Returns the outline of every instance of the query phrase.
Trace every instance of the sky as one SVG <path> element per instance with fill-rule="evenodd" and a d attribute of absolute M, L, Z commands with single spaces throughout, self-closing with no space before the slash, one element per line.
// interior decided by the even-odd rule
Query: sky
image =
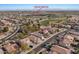
<path fill-rule="evenodd" d="M 38 8 L 34 8 L 34 6 L 48 6 L 48 8 L 41 8 L 44 10 L 79 10 L 79 4 L 0 4 L 0 11 L 9 10 L 38 10 L 40 8 L 36 9 Z"/>

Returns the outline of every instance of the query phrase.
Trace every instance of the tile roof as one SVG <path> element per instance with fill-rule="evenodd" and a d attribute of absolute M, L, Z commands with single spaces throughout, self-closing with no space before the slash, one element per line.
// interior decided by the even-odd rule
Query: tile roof
<path fill-rule="evenodd" d="M 51 51 L 55 52 L 59 54 L 69 54 L 70 52 L 70 50 L 57 45 L 53 45 L 53 48 L 52 46 Z"/>
<path fill-rule="evenodd" d="M 7 43 L 7 44 L 3 46 L 7 51 L 9 53 L 15 53 L 16 52 L 18 47 L 16 43 L 15 44 Z"/>

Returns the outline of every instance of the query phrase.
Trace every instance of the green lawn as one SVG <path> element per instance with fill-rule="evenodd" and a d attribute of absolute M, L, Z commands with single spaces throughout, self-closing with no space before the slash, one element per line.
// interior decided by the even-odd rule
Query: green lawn
<path fill-rule="evenodd" d="M 49 25 L 50 21 L 52 23 L 61 23 L 65 22 L 66 18 L 57 18 L 59 19 L 53 18 L 55 19 L 50 19 L 42 21 L 41 24 L 42 25 L 46 26 Z"/>

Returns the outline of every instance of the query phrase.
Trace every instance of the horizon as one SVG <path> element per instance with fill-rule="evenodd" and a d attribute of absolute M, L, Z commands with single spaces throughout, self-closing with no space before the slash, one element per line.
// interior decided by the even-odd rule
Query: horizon
<path fill-rule="evenodd" d="M 79 4 L 0 4 L 0 11 L 35 11 L 41 9 L 39 10 L 52 11 L 75 11 L 73 10 L 78 11 L 79 11 Z M 36 6 L 47 6 L 49 8 L 40 8 L 42 9 L 38 8 L 33 8 Z"/>

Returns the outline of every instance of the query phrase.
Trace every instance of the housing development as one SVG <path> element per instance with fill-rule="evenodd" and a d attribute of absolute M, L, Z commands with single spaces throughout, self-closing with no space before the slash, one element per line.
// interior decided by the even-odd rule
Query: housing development
<path fill-rule="evenodd" d="M 23 10 L 25 11 L 0 11 L 0 54 L 78 54 L 79 52 L 79 11 L 46 11 L 48 10 L 44 11 L 45 10 L 37 11 L 27 11 Z"/>

